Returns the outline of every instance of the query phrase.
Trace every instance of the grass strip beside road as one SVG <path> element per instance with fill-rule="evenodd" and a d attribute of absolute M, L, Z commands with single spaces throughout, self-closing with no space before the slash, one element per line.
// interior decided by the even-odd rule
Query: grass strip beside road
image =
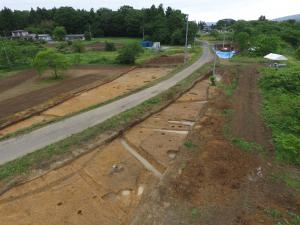
<path fill-rule="evenodd" d="M 32 171 L 40 169 L 50 168 L 50 165 L 62 159 L 72 157 L 72 159 L 78 157 L 72 153 L 78 149 L 82 149 L 87 147 L 91 143 L 96 140 L 99 135 L 106 133 L 120 133 L 128 128 L 152 115 L 153 114 L 160 111 L 171 103 L 192 87 L 196 82 L 207 74 L 211 70 L 211 65 L 207 64 L 184 80 L 168 90 L 157 96 L 150 99 L 139 105 L 116 116 L 109 119 L 104 122 L 77 134 L 75 134 L 65 139 L 10 162 L 0 166 L 0 182 L 8 183 L 15 178 L 25 177 Z"/>

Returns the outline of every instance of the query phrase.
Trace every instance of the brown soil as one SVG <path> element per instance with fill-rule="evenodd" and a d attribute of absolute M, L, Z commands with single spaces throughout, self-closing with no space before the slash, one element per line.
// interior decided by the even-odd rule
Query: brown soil
<path fill-rule="evenodd" d="M 32 107 L 53 98 L 79 88 L 80 87 L 100 81 L 107 82 L 117 77 L 121 74 L 129 70 L 128 67 L 104 68 L 98 68 L 92 67 L 93 71 L 91 72 L 89 67 L 83 67 L 79 69 L 72 69 L 74 75 L 72 79 L 67 79 L 55 85 L 54 85 L 27 93 L 23 93 L 11 98 L 1 101 L 0 102 L 0 120 L 13 114 L 24 110 Z M 23 85 L 19 83 L 25 80 L 18 80 L 19 85 Z M 31 70 L 30 76 L 35 73 Z M 24 77 L 24 75 L 20 73 L 20 77 Z M 3 80 L 2 82 L 6 83 L 6 80 Z M 85 75 L 83 75 L 85 70 Z"/>
<path fill-rule="evenodd" d="M 29 79 L 32 78 L 37 75 L 35 71 L 31 70 L 26 70 L 28 71 L 17 73 L 16 75 L 6 78 L 0 80 L 0 93 L 1 93 L 12 88 Z"/>
<path fill-rule="evenodd" d="M 97 42 L 99 43 L 91 44 L 86 46 L 86 50 L 91 51 L 101 51 L 105 50 L 105 43 L 101 42 Z M 117 49 L 122 49 L 120 48 L 124 47 L 124 45 L 117 43 L 115 43 L 116 50 Z"/>
<path fill-rule="evenodd" d="M 184 56 L 181 54 L 177 55 L 169 56 L 162 56 L 154 58 L 150 60 L 142 66 L 148 66 L 146 67 L 152 66 L 150 67 L 161 66 L 177 66 L 183 63 L 184 63 Z"/>
<path fill-rule="evenodd" d="M 236 113 L 233 118 L 232 125 L 234 127 L 233 131 L 233 135 L 244 139 L 250 142 L 255 142 L 259 144 L 268 150 L 272 150 L 272 147 L 270 131 L 267 129 L 260 115 L 260 109 L 261 97 L 259 92 L 257 88 L 258 84 L 258 80 L 259 74 L 257 71 L 257 66 L 252 66 L 247 68 L 244 72 L 245 75 L 240 77 L 237 89 L 235 93 L 234 100 L 234 104 L 233 108 Z"/>

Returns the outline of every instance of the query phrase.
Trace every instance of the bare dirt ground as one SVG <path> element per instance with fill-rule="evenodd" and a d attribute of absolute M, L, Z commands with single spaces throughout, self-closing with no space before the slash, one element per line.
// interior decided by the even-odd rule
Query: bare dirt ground
<path fill-rule="evenodd" d="M 33 70 L 26 70 L 28 71 L 17 73 L 16 75 L 6 78 L 0 80 L 0 93 L 1 93 L 16 86 L 25 81 L 29 79 L 34 77 L 36 75 Z"/>
<path fill-rule="evenodd" d="M 164 56 L 164 55 L 150 60 L 142 66 L 149 67 L 168 67 L 177 66 L 184 63 L 184 55 L 182 54 L 178 54 L 176 55 L 168 56 Z"/>
<path fill-rule="evenodd" d="M 47 121 L 51 120 L 56 117 L 61 117 L 69 114 L 74 113 L 94 105 L 102 103 L 106 101 L 127 93 L 143 86 L 168 74 L 173 69 L 167 68 L 137 68 L 114 80 L 110 82 L 81 93 L 74 96 L 64 101 L 60 104 L 53 106 L 39 114 L 7 127 L 1 130 L 0 133 L 1 135 L 5 135 L 16 131 L 20 129 L 28 127 L 38 123 Z M 25 101 L 26 98 L 24 96 L 20 96 L 21 99 L 20 106 L 14 106 L 16 107 L 20 107 L 24 104 L 23 108 L 26 109 L 25 105 L 28 105 L 30 101 Z M 9 115 L 9 107 L 6 108 L 1 111 L 0 115 L 5 113 Z M 44 95 L 47 97 L 53 93 L 46 90 Z M 82 86 L 82 78 L 80 78 L 78 85 Z M 8 106 L 12 104 L 5 102 Z M 0 102 L 0 105 L 5 104 Z M 62 87 L 66 89 L 65 85 Z M 53 90 L 54 94 L 55 97 L 55 92 Z"/>
<path fill-rule="evenodd" d="M 166 169 L 174 163 L 181 145 L 194 124 L 194 120 L 206 103 L 207 98 L 208 80 L 203 80 L 178 101 L 129 130 L 121 137 L 116 139 L 104 147 L 100 147 L 67 165 L 32 181 L 14 188 L 0 196 L 0 224 L 10 225 L 23 224 L 77 224 L 98 224 L 112 225 L 119 224 L 129 224 L 135 215 L 135 211 L 144 195 L 152 189 L 159 180 Z"/>
<path fill-rule="evenodd" d="M 233 122 L 232 126 L 234 127 L 233 131 L 233 135 L 244 139 L 251 142 L 255 142 L 259 144 L 270 151 L 273 149 L 271 141 L 271 133 L 266 127 L 260 115 L 260 111 L 261 97 L 259 92 L 257 88 L 258 84 L 259 73 L 257 71 L 257 67 L 253 66 L 248 68 L 244 73 L 249 76 L 242 76 L 239 80 L 238 86 L 234 98 L 234 105 L 233 110 L 236 112 L 233 118 Z"/>
<path fill-rule="evenodd" d="M 209 102 L 200 120 L 198 120 L 188 138 L 191 144 L 183 147 L 178 160 L 168 172 L 164 179 L 152 193 L 144 198 L 137 212 L 132 224 L 164 224 L 181 225 L 185 224 L 210 225 L 254 225 L 259 224 L 268 225 L 291 224 L 296 225 L 300 224 L 300 188 L 291 187 L 279 181 L 275 181 L 273 176 L 280 171 L 296 171 L 299 180 L 299 170 L 281 165 L 269 158 L 268 160 L 259 154 L 246 152 L 233 145 L 230 141 L 225 138 L 223 128 L 227 120 L 223 113 L 227 109 L 233 108 L 239 110 L 234 114 L 239 115 L 247 110 L 252 113 L 254 108 L 259 108 L 259 101 L 253 95 L 259 97 L 257 86 L 255 86 L 257 75 L 254 68 L 250 67 L 241 72 L 237 93 L 231 101 L 218 90 L 210 90 L 210 96 L 214 96 Z M 242 134 L 236 133 L 239 138 L 245 137 L 260 143 L 262 137 L 256 137 L 255 132 L 260 133 L 265 140 L 261 144 L 269 143 L 269 135 L 265 129 L 261 132 L 263 125 L 262 121 L 258 114 L 254 114 L 251 118 L 256 116 L 254 125 L 248 130 L 249 120 L 233 120 L 233 131 L 240 130 Z M 223 73 L 223 79 L 228 81 L 228 74 Z M 237 107 L 244 102 L 248 103 L 241 107 Z"/>
<path fill-rule="evenodd" d="M 98 42 L 98 43 L 87 45 L 86 48 L 87 51 L 101 51 L 105 50 L 105 43 L 101 42 Z M 120 48 L 124 47 L 124 45 L 117 43 L 115 43 L 116 50 L 117 49 L 122 49 Z"/>
<path fill-rule="evenodd" d="M 90 67 L 84 66 L 86 67 L 73 68 L 66 72 L 65 79 L 61 81 L 45 82 L 46 78 L 38 76 L 35 71 L 26 72 L 15 76 L 14 77 L 20 76 L 20 79 L 15 78 L 14 83 L 9 86 L 7 80 L 11 80 L 11 78 L 5 79 L 0 81 L 0 85 L 5 83 L 9 89 L 0 94 L 0 119 L 1 119 L 15 113 L 34 106 L 57 96 L 94 82 L 101 81 L 106 82 L 111 80 L 126 72 L 131 68 L 127 67 L 96 67 L 92 66 Z"/>

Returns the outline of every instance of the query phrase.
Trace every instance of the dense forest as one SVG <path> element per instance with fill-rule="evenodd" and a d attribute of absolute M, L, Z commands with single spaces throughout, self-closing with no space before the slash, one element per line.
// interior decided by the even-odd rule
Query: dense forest
<path fill-rule="evenodd" d="M 63 26 L 68 33 L 76 34 L 90 31 L 94 37 L 108 36 L 115 37 L 120 37 L 124 36 L 129 37 L 145 37 L 154 41 L 158 41 L 169 44 L 184 44 L 186 17 L 180 10 L 175 10 L 169 7 L 165 10 L 161 4 L 157 8 L 154 4 L 152 7 L 139 10 L 129 6 L 123 6 L 116 11 L 105 8 L 101 8 L 97 10 L 91 9 L 91 11 L 75 9 L 71 7 L 65 7 L 49 9 L 42 8 L 32 9 L 29 11 L 21 11 L 5 8 L 0 11 L 0 28 L 1 36 L 9 36 L 12 30 L 25 29 L 33 33 L 52 33 L 56 26 Z M 189 22 L 189 33 L 190 40 L 193 40 L 198 30 L 197 22 Z"/>

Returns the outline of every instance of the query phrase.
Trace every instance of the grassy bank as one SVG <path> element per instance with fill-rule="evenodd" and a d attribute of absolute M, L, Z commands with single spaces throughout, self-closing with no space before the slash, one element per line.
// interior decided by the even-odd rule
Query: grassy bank
<path fill-rule="evenodd" d="M 276 152 L 276 158 L 291 164 L 300 165 L 300 66 L 290 66 L 290 67 L 277 70 L 268 68 L 261 71 L 263 76 L 260 80 L 260 85 L 264 99 L 263 104 L 263 115 L 267 125 L 271 128 Z"/>
<path fill-rule="evenodd" d="M 202 67 L 202 68 L 172 88 L 157 96 L 149 100 L 106 121 L 100 124 L 86 130 L 78 134 L 73 135 L 68 138 L 46 147 L 23 157 L 0 166 L 0 180 L 7 180 L 14 177 L 28 174 L 31 171 L 35 169 L 41 169 L 60 159 L 72 156 L 72 152 L 79 148 L 85 148 L 88 144 L 93 142 L 100 135 L 105 133 L 120 132 L 123 130 L 144 119 L 150 115 L 160 110 L 169 104 L 183 93 L 192 87 L 196 80 L 207 74 L 210 69 L 210 65 Z"/>

